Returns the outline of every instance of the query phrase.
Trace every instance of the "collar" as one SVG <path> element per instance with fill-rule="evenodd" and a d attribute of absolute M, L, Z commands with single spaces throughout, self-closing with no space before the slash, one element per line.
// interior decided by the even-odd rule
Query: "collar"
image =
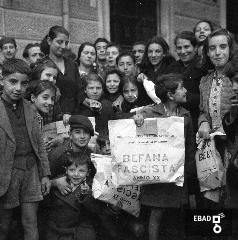
<path fill-rule="evenodd" d="M 21 99 L 18 101 L 14 103 L 10 103 L 6 100 L 2 97 L 4 96 L 1 96 L 1 98 L 5 106 L 13 111 L 15 111 L 19 109 L 19 108 L 23 106 L 23 99 Z"/>

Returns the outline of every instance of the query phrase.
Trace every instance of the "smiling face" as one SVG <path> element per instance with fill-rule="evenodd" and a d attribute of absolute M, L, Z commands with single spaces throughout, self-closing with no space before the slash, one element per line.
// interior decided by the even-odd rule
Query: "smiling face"
<path fill-rule="evenodd" d="M 176 50 L 177 54 L 180 59 L 185 65 L 192 61 L 196 54 L 196 48 L 191 44 L 190 40 L 184 39 L 180 39 L 179 37 L 176 42 Z"/>
<path fill-rule="evenodd" d="M 197 41 L 199 42 L 203 42 L 206 38 L 211 32 L 211 28 L 209 24 L 206 22 L 201 22 L 196 26 L 195 31 L 195 36 Z"/>
<path fill-rule="evenodd" d="M 3 57 L 6 59 L 4 60 L 15 58 L 15 57 L 17 50 L 14 44 L 12 43 L 7 43 L 3 45 L 2 47 L 2 51 Z"/>
<path fill-rule="evenodd" d="M 31 99 L 35 106 L 38 111 L 45 114 L 49 113 L 52 108 L 54 104 L 55 98 L 55 91 L 52 89 L 47 89 L 45 90 L 37 96 L 32 95 L 31 98 Z"/>
<path fill-rule="evenodd" d="M 230 48 L 229 48 L 227 36 L 223 35 L 217 35 L 219 36 L 214 36 L 209 40 L 208 45 L 208 55 L 211 61 L 217 70 L 220 69 L 221 69 L 225 66 L 229 59 L 230 53 Z"/>
<path fill-rule="evenodd" d="M 58 33 L 56 37 L 53 40 L 48 37 L 48 40 L 47 40 L 50 47 L 50 54 L 51 54 L 57 57 L 62 57 L 64 52 L 66 48 L 68 48 L 69 41 L 69 37 L 66 35 L 62 33 Z"/>
<path fill-rule="evenodd" d="M 120 77 L 115 73 L 111 74 L 109 74 L 106 79 L 106 82 L 105 83 L 107 91 L 111 94 L 113 94 L 117 92 L 119 88 L 120 82 Z"/>
<path fill-rule="evenodd" d="M 120 57 L 120 58 L 118 62 L 118 67 L 119 71 L 123 73 L 127 76 L 128 76 L 134 73 L 135 64 L 134 63 L 133 58 L 132 60 L 131 56 L 124 56 Z"/>
<path fill-rule="evenodd" d="M 44 81 L 45 80 L 52 82 L 55 84 L 56 84 L 57 74 L 58 76 L 58 70 L 55 68 L 48 67 L 44 69 L 41 74 L 40 80 Z"/>
<path fill-rule="evenodd" d="M 81 65 L 88 66 L 86 67 L 92 66 L 96 59 L 96 52 L 94 47 L 87 45 L 86 45 L 81 53 L 79 60 L 80 60 L 80 65 L 83 64 Z"/>
<path fill-rule="evenodd" d="M 164 56 L 164 52 L 162 46 L 159 44 L 155 43 L 151 43 L 148 47 L 148 58 L 151 64 L 154 66 L 158 65 L 161 61 Z"/>
<path fill-rule="evenodd" d="M 17 73 L 13 73 L 3 78 L 3 98 L 10 103 L 13 103 L 20 100 L 24 95 L 26 91 L 28 84 L 29 80 L 27 75 L 25 74 Z"/>
<path fill-rule="evenodd" d="M 119 54 L 119 51 L 117 47 L 113 46 L 109 47 L 106 50 L 106 61 L 108 66 L 112 67 L 116 66 L 116 59 Z"/>
<path fill-rule="evenodd" d="M 76 186 L 80 184 L 86 179 L 88 171 L 88 165 L 87 163 L 83 164 L 76 165 L 74 162 L 73 164 L 66 168 L 66 175 L 69 181 L 72 185 Z"/>
<path fill-rule="evenodd" d="M 91 137 L 89 132 L 88 132 L 83 128 L 76 128 L 71 130 L 69 135 L 73 146 L 76 148 L 80 148 L 85 147 L 87 146 L 89 142 Z"/>

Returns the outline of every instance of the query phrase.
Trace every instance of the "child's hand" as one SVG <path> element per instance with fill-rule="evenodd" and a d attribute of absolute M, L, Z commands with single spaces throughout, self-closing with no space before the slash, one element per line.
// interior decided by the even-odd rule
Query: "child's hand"
<path fill-rule="evenodd" d="M 142 73 L 140 73 L 137 77 L 137 81 L 140 82 L 142 82 L 143 83 L 145 79 L 148 79 L 146 75 Z"/>
<path fill-rule="evenodd" d="M 46 195 L 49 194 L 51 186 L 51 183 L 48 177 L 43 177 L 41 180 L 41 190 L 44 197 Z"/>
<path fill-rule="evenodd" d="M 64 114 L 63 117 L 63 123 L 66 127 L 69 123 L 69 118 L 72 116 L 69 114 Z"/>
<path fill-rule="evenodd" d="M 66 180 L 66 177 L 65 176 L 57 179 L 55 179 L 55 186 L 57 187 L 61 194 L 65 196 L 66 195 L 72 191 L 72 187 L 70 186 Z"/>
<path fill-rule="evenodd" d="M 120 95 L 112 104 L 113 109 L 117 109 L 122 110 L 121 107 L 121 105 L 124 99 L 122 95 Z"/>
<path fill-rule="evenodd" d="M 198 130 L 199 137 L 203 139 L 210 139 L 210 130 L 211 132 L 210 126 L 208 122 L 202 122 Z"/>
<path fill-rule="evenodd" d="M 90 99 L 90 108 L 94 111 L 99 111 L 97 112 L 101 111 L 102 107 L 101 103 L 98 101 Z"/>
<path fill-rule="evenodd" d="M 133 116 L 133 118 L 135 122 L 135 124 L 139 127 L 141 127 L 142 126 L 144 122 L 144 118 L 142 114 L 138 113 L 137 114 Z"/>

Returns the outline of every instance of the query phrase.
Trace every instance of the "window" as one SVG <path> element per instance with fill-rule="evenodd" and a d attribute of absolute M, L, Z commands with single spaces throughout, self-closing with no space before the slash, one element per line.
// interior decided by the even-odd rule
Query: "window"
<path fill-rule="evenodd" d="M 148 40 L 148 39 L 157 34 L 157 21 L 156 0 L 110 0 L 110 21 L 111 41 L 119 44 L 124 47 L 130 47 L 134 42 L 143 40 L 144 41 Z"/>

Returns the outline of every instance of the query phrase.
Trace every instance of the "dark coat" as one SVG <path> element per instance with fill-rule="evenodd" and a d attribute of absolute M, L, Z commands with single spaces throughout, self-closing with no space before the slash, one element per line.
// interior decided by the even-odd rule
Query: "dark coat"
<path fill-rule="evenodd" d="M 187 96 L 187 103 L 183 105 L 188 111 L 189 109 L 192 118 L 194 130 L 194 133 L 196 133 L 198 129 L 198 123 L 199 112 L 200 94 L 199 87 L 201 78 L 207 74 L 207 68 L 199 66 L 199 58 L 195 57 L 193 61 L 186 67 L 184 65 L 182 61 L 180 60 L 177 61 L 168 66 L 166 73 L 178 73 L 183 75 L 184 81 L 184 86 L 187 91 L 186 98 Z"/>
<path fill-rule="evenodd" d="M 108 130 L 108 121 L 114 119 L 114 112 L 112 107 L 112 103 L 108 100 L 106 99 L 102 99 L 98 101 L 102 104 L 102 108 L 100 112 L 96 112 L 87 107 L 82 104 L 80 105 L 76 111 L 76 114 L 85 115 L 83 116 L 91 117 L 95 117 L 95 125 L 96 123 L 95 129 L 98 133 L 103 132 L 107 132 Z"/>
<path fill-rule="evenodd" d="M 165 183 L 153 184 L 143 187 L 141 198 L 141 203 L 145 205 L 157 207 L 178 207 L 182 204 L 188 203 L 188 193 L 193 194 L 197 191 L 198 187 L 195 158 L 195 137 L 193 133 L 193 128 L 191 118 L 189 112 L 185 109 L 181 107 L 179 110 L 179 116 L 184 118 L 184 124 L 185 146 L 185 158 L 184 181 L 184 187 L 179 187 L 174 184 L 170 183 Z M 160 102 L 160 104 L 150 107 L 146 108 L 141 112 L 145 118 L 162 118 L 167 117 L 163 106 Z"/>
<path fill-rule="evenodd" d="M 16 148 L 16 143 L 12 128 L 3 102 L 0 98 L 0 113 L 1 111 L 0 118 L 0 196 L 3 196 L 6 192 L 9 186 L 11 180 L 11 176 L 14 159 Z M 23 105 L 26 125 L 30 141 L 37 158 L 37 164 L 39 173 L 41 177 L 50 175 L 50 171 L 49 164 L 42 136 L 38 119 L 37 114 L 31 103 L 30 104 L 27 100 L 23 100 Z"/>
<path fill-rule="evenodd" d="M 73 113 L 76 107 L 79 103 L 83 102 L 85 98 L 82 79 L 80 77 L 77 64 L 69 59 L 68 58 L 64 58 L 65 68 L 65 70 L 64 75 L 59 69 L 58 77 L 57 75 L 56 85 L 59 89 L 61 94 L 59 101 L 59 104 L 61 109 L 63 113 Z"/>
<path fill-rule="evenodd" d="M 230 208 L 234 208 L 238 209 L 238 168 L 234 167 L 233 160 L 237 160 L 237 156 L 236 157 L 236 158 L 230 160 L 229 165 L 227 171 L 227 192 L 226 207 Z M 229 112 L 224 116 L 223 121 L 223 127 L 229 141 L 228 144 L 228 149 L 232 156 L 237 155 L 237 154 L 238 148 L 238 116 L 232 121 L 230 121 L 230 114 Z"/>

